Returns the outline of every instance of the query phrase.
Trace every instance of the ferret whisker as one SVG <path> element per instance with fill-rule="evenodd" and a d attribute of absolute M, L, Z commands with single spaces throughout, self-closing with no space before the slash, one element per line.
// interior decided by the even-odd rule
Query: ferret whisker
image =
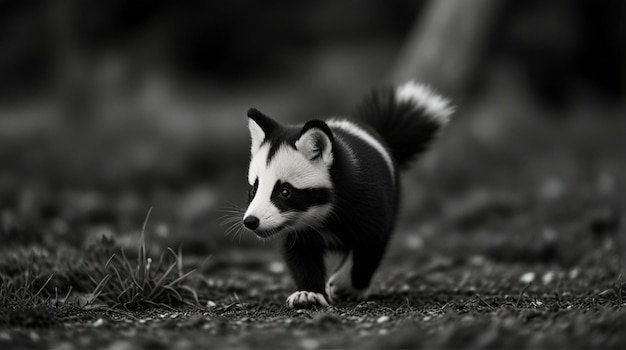
<path fill-rule="evenodd" d="M 236 229 L 239 230 L 243 227 L 242 226 L 241 222 L 234 222 L 236 223 L 232 223 L 226 230 L 225 235 L 227 237 L 234 232 L 235 232 Z"/>

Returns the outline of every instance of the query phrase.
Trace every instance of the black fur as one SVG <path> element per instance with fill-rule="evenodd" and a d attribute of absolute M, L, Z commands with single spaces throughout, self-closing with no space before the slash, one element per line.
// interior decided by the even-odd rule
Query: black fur
<path fill-rule="evenodd" d="M 305 245 L 302 239 L 295 235 L 286 235 L 285 239 L 283 243 L 285 261 L 298 289 L 302 291 L 310 291 L 325 294 L 325 281 L 326 269 L 324 263 L 324 254 L 326 247 L 322 238 L 318 235 L 314 235 L 307 237 Z"/>
<path fill-rule="evenodd" d="M 249 118 L 253 119 L 266 133 L 271 133 L 275 129 L 279 128 L 280 124 L 275 121 L 258 110 L 253 108 L 249 109 L 247 114 Z"/>
<path fill-rule="evenodd" d="M 306 122 L 304 126 L 302 128 L 298 136 L 298 138 L 300 137 L 309 130 L 316 128 L 324 132 L 329 138 L 332 143 L 333 139 L 333 134 L 326 122 L 319 120 L 313 120 Z"/>
<path fill-rule="evenodd" d="M 357 119 L 372 127 L 386 142 L 400 168 L 405 168 L 418 155 L 425 151 L 442 126 L 425 114 L 424 110 L 418 109 L 409 101 L 398 103 L 393 88 L 385 88 L 373 92 L 358 105 L 353 115 Z"/>

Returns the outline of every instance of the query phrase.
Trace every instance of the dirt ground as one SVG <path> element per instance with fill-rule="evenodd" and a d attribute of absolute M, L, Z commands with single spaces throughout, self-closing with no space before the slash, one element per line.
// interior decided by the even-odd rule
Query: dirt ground
<path fill-rule="evenodd" d="M 565 268 L 549 262 L 538 263 L 503 261 L 492 256 L 474 255 L 468 258 L 454 259 L 436 254 L 424 257 L 415 246 L 389 259 L 403 259 L 403 263 L 385 264 L 367 301 L 337 305 L 319 310 L 289 310 L 283 304 L 292 287 L 281 263 L 273 259 L 271 254 L 242 261 L 240 265 L 216 265 L 200 274 L 198 287 L 203 305 L 199 307 L 152 308 L 130 312 L 100 306 L 80 308 L 70 303 L 51 310 L 14 310 L 21 315 L 4 315 L 16 324 L 0 328 L 0 344 L 5 348 L 188 348 L 455 348 L 495 347 L 500 348 L 622 348 L 626 341 L 623 330 L 626 324 L 624 285 L 617 285 L 605 265 L 615 263 L 610 252 L 600 247 L 588 258 L 587 263 Z"/>

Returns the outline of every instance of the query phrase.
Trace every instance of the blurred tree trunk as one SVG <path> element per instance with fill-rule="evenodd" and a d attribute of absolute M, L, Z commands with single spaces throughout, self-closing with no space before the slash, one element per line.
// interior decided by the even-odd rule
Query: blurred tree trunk
<path fill-rule="evenodd" d="M 388 80 L 393 83 L 397 83 L 410 79 L 414 79 L 432 86 L 437 90 L 445 93 L 455 98 L 462 98 L 466 93 L 468 85 L 476 75 L 479 64 L 484 57 L 483 53 L 493 32 L 499 10 L 505 2 L 504 0 L 448 0 L 438 1 L 432 0 L 427 3 L 415 22 L 410 32 L 395 64 L 392 68 Z"/>

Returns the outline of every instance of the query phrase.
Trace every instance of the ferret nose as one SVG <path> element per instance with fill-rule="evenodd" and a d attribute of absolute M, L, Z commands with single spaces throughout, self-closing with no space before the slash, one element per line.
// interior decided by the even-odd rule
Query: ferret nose
<path fill-rule="evenodd" d="M 257 229 L 259 227 L 260 221 L 256 216 L 249 216 L 245 218 L 244 218 L 243 222 L 246 228 L 253 230 Z"/>

